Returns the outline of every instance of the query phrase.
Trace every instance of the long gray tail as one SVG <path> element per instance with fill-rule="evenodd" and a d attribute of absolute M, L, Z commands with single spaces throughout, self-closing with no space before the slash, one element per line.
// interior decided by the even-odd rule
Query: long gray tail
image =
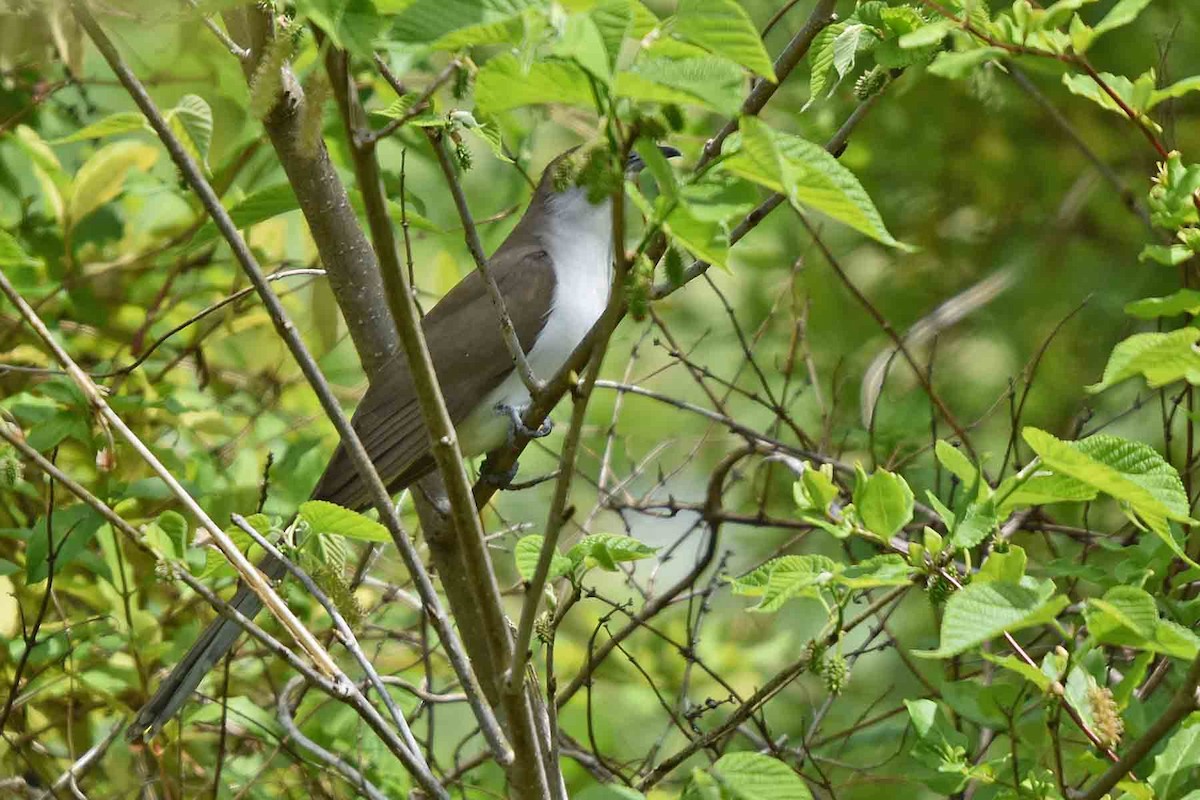
<path fill-rule="evenodd" d="M 242 627 L 237 622 L 222 616 L 209 625 L 196 642 L 157 689 L 154 695 L 139 712 L 137 717 L 127 731 L 127 736 L 132 742 L 155 736 L 176 713 L 197 687 L 206 674 L 224 657 L 242 633 Z M 229 604 L 246 617 L 253 618 L 262 607 L 262 602 L 248 587 L 241 585 Z M 281 563 L 269 558 L 257 565 L 271 579 L 278 579 L 286 569 Z"/>

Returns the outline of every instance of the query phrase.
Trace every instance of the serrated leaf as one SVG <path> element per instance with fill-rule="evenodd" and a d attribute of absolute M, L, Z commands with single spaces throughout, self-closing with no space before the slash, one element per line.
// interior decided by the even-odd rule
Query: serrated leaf
<path fill-rule="evenodd" d="M 285 182 L 252 192 L 227 211 L 237 228 L 245 228 L 299 208 L 299 204 L 293 189 L 289 183 Z M 217 238 L 221 235 L 211 220 L 204 224 L 192 239 L 192 245 L 202 245 Z"/>
<path fill-rule="evenodd" d="M 816 555 L 790 555 L 772 559 L 744 576 L 730 580 L 732 592 L 738 595 L 762 598 L 751 610 L 761 612 L 775 611 L 788 600 L 797 597 L 819 597 L 819 588 L 832 580 L 841 567 L 828 557 Z"/>
<path fill-rule="evenodd" d="M 906 481 L 899 475 L 881 469 L 868 476 L 861 472 L 853 494 L 854 505 L 863 524 L 868 530 L 886 539 L 898 533 L 913 518 L 914 496 Z"/>
<path fill-rule="evenodd" d="M 188 539 L 189 526 L 185 518 L 177 512 L 172 510 L 166 510 L 155 519 L 154 527 L 163 535 L 159 540 L 160 549 L 169 558 L 181 559 L 185 558 Z"/>
<path fill-rule="evenodd" d="M 49 141 L 48 144 L 58 145 L 103 138 L 109 136 L 138 131 L 144 131 L 149 129 L 141 112 L 116 112 L 98 121 L 88 125 L 66 136 Z"/>
<path fill-rule="evenodd" d="M 1151 109 L 1164 101 L 1178 98 L 1195 91 L 1200 91 L 1200 76 L 1190 76 L 1162 89 L 1154 89 L 1151 94 L 1146 108 Z"/>
<path fill-rule="evenodd" d="M 986 660 L 1020 675 L 1035 685 L 1043 692 L 1049 691 L 1052 680 L 1036 667 L 1030 665 L 1011 655 L 997 656 L 986 651 L 980 651 L 980 655 Z"/>
<path fill-rule="evenodd" d="M 1007 57 L 1007 52 L 1001 48 L 989 46 L 958 52 L 943 52 L 938 54 L 928 68 L 929 73 L 948 79 L 961 79 L 981 65 L 990 61 Z"/>
<path fill-rule="evenodd" d="M 1092 29 L 1094 38 L 1106 32 L 1133 22 L 1145 7 L 1149 5 L 1152 0 L 1119 0 L 1099 22 Z"/>
<path fill-rule="evenodd" d="M 376 542 L 391 542 L 392 538 L 384 526 L 356 512 L 326 501 L 312 500 L 301 504 L 298 510 L 299 517 L 308 524 L 310 532 L 317 533 L 335 534 L 354 539 Z"/>
<path fill-rule="evenodd" d="M 774 191 L 784 193 L 796 207 L 818 211 L 884 244 L 910 252 L 912 248 L 892 237 L 872 201 L 855 176 L 822 147 L 799 137 L 774 131 L 755 117 L 743 117 L 739 126 L 745 133 L 735 138 L 731 148 L 733 153 L 722 162 L 725 169 Z M 750 151 L 741 143 L 748 137 L 753 137 L 755 142 L 771 139 L 782 169 L 772 172 L 773 164 L 763 160 L 757 149 Z"/>
<path fill-rule="evenodd" d="M 1100 382 L 1086 387 L 1087 392 L 1095 394 L 1127 379 L 1139 376 L 1143 377 L 1150 388 L 1156 388 L 1181 380 L 1186 380 L 1191 383 L 1200 383 L 1200 353 L 1195 346 L 1200 337 L 1200 328 L 1186 327 L 1166 333 L 1144 333 L 1131 336 L 1116 345 L 1112 351 Z"/>
<path fill-rule="evenodd" d="M 1051 469 L 1087 484 L 1125 504 L 1131 514 L 1143 522 L 1161 538 L 1176 555 L 1192 563 L 1170 532 L 1168 520 L 1191 523 L 1188 500 L 1182 482 L 1174 468 L 1148 445 L 1102 434 L 1075 442 L 1065 442 L 1039 429 L 1028 427 L 1023 432 L 1024 439 Z"/>
<path fill-rule="evenodd" d="M 993 501 L 990 499 L 970 504 L 962 515 L 961 519 L 957 520 L 950 537 L 951 544 L 957 549 L 968 549 L 976 546 L 986 539 L 996 528 L 1000 520 Z"/>
<path fill-rule="evenodd" d="M 1139 262 L 1151 261 L 1168 266 L 1177 266 L 1190 260 L 1196 255 L 1189 248 L 1181 244 L 1169 245 L 1157 245 L 1151 244 L 1144 247 L 1139 255 Z"/>
<path fill-rule="evenodd" d="M 994 496 L 1001 501 L 996 513 L 1005 516 L 1016 507 L 1046 505 L 1061 502 L 1084 502 L 1094 499 L 1098 493 L 1095 488 L 1068 476 L 1056 474 L 1048 470 L 1040 470 L 1018 485 L 1016 476 L 1010 476 L 995 489 Z"/>
<path fill-rule="evenodd" d="M 635 561 L 651 557 L 657 552 L 657 548 L 652 547 L 630 536 L 603 533 L 586 536 L 568 551 L 567 557 L 573 566 L 581 563 L 588 567 L 598 566 L 608 571 L 616 571 L 617 563 Z"/>
<path fill-rule="evenodd" d="M 1181 289 L 1167 296 L 1146 298 L 1128 303 L 1125 307 L 1125 313 L 1138 318 L 1147 319 L 1176 316 L 1183 314 L 1194 315 L 1200 312 L 1200 291 L 1189 289 Z"/>
<path fill-rule="evenodd" d="M 16 267 L 35 266 L 41 263 L 38 259 L 31 257 L 14 237 L 6 231 L 0 230 L 0 267 Z"/>
<path fill-rule="evenodd" d="M 729 242 L 728 233 L 722 225 L 715 221 L 701 219 L 694 214 L 686 203 L 681 202 L 677 204 L 664 221 L 663 226 L 677 244 L 681 245 L 702 261 L 727 269 Z"/>
<path fill-rule="evenodd" d="M 670 58 L 666 57 L 643 57 L 634 62 L 628 70 L 617 73 L 613 91 L 619 96 L 640 101 L 704 106 L 726 115 L 735 115 L 740 108 L 742 100 L 743 73 L 735 64 L 713 57 Z"/>
<path fill-rule="evenodd" d="M 1154 758 L 1154 768 L 1147 780 L 1154 791 L 1154 797 L 1160 800 L 1172 800 L 1178 797 L 1193 784 L 1190 778 L 1200 760 L 1200 712 L 1193 712 L 1170 737 L 1161 753 Z"/>
<path fill-rule="evenodd" d="M 843 22 L 838 22 L 825 27 L 813 39 L 808 56 L 810 64 L 810 96 L 801 111 L 806 110 L 812 103 L 831 93 L 836 87 L 837 83 L 831 80 L 831 76 L 834 72 L 834 43 L 839 35 L 845 30 L 848 24 Z"/>
<path fill-rule="evenodd" d="M 737 752 L 724 755 L 708 768 L 708 773 L 721 788 L 721 797 L 730 800 L 811 800 L 811 793 L 802 779 L 787 765 L 775 758 L 752 752 Z"/>
<path fill-rule="evenodd" d="M 1143 640 L 1153 635 L 1159 616 L 1153 597 L 1144 590 L 1131 586 L 1118 586 L 1108 590 L 1102 598 L 1088 598 L 1089 610 L 1085 612 L 1089 633 L 1099 642 L 1107 644 L 1129 644 Z"/>
<path fill-rule="evenodd" d="M 833 577 L 838 584 L 854 589 L 863 589 L 887 586 L 903 586 L 912 583 L 912 568 L 902 556 L 895 554 L 886 554 L 873 557 L 853 565 L 846 567 Z"/>
<path fill-rule="evenodd" d="M 749 16 L 741 4 L 735 0 L 680 0 L 675 17 L 674 32 L 681 37 L 703 47 L 714 54 L 728 59 L 742 66 L 774 83 L 776 79 L 771 61 Z"/>
<path fill-rule="evenodd" d="M 177 105 L 166 114 L 166 118 L 174 133 L 199 163 L 207 169 L 208 165 L 208 156 L 213 133 L 213 117 L 211 108 L 205 100 L 197 95 L 189 94 L 183 96 Z"/>
<path fill-rule="evenodd" d="M 933 651 L 915 651 L 916 655 L 932 658 L 945 658 L 960 654 L 1004 633 L 1051 622 L 1070 602 L 1066 596 L 1054 594 L 1055 588 L 1051 581 L 1037 582 L 1027 579 L 1019 584 L 991 582 L 973 583 L 952 594 L 946 603 L 941 627 L 939 648 Z"/>
<path fill-rule="evenodd" d="M 530 535 L 520 538 L 514 548 L 514 556 L 515 564 L 519 574 L 524 581 L 528 581 L 533 578 L 544 541 L 544 537 L 537 535 Z M 552 558 L 547 580 L 552 580 L 567 574 L 573 569 L 574 564 L 570 558 L 556 551 Z"/>
<path fill-rule="evenodd" d="M 121 193 L 128 173 L 132 170 L 146 171 L 157 160 L 158 151 L 149 145 L 132 141 L 120 141 L 105 146 L 96 151 L 80 168 L 73 180 L 65 211 L 67 220 L 73 225 Z"/>
<path fill-rule="evenodd" d="M 478 73 L 475 86 L 476 109 L 480 115 L 489 116 L 519 107 L 552 103 L 590 108 L 594 107 L 594 97 L 587 74 L 575 62 L 559 59 L 536 61 L 526 71 L 516 56 L 507 54 L 489 60 Z"/>
<path fill-rule="evenodd" d="M 392 37 L 397 41 L 429 46 L 437 50 L 456 50 L 477 45 L 519 41 L 524 27 L 522 20 L 523 13 L 540 5 L 536 0 L 416 0 L 407 4 L 395 19 Z"/>
<path fill-rule="evenodd" d="M 1161 126 L 1145 114 L 1151 104 L 1154 81 L 1152 73 L 1141 76 L 1136 83 L 1125 77 L 1108 73 L 1100 73 L 1100 79 L 1132 110 L 1138 114 L 1139 121 L 1156 131 L 1161 131 Z M 1062 80 L 1064 84 L 1072 94 L 1088 99 L 1105 109 L 1122 116 L 1127 116 L 1119 104 L 1090 77 L 1079 73 L 1065 73 Z"/>

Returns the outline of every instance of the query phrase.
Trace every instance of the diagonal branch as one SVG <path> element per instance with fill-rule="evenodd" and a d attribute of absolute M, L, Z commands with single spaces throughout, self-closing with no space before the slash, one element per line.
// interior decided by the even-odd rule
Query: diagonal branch
<path fill-rule="evenodd" d="M 387 491 L 365 449 L 312 356 L 304 344 L 278 298 L 271 290 L 257 261 L 197 165 L 175 136 L 138 79 L 131 72 L 81 0 L 71 0 L 74 12 L 113 70 L 151 125 L 231 248 L 233 253 L 261 297 L 278 331 L 341 437 L 381 519 L 398 548 L 447 652 L 457 675 L 468 695 L 478 698 L 477 683 L 450 620 L 442 606 L 432 582 L 413 543 L 405 530 Z M 471 704 L 482 727 L 498 729 L 490 709 L 479 699 Z M 246 558 L 230 543 L 235 565 Z M 352 229 L 362 236 L 351 211 Z M 364 340 L 377 341 L 379 336 L 362 334 Z M 227 538 L 214 523 L 210 525 L 217 535 Z M 309 220 L 315 237 L 319 228 Z M 333 267 L 326 261 L 327 270 L 332 278 Z M 375 282 L 379 282 L 378 271 L 372 270 Z M 360 349 L 365 364 L 369 363 L 366 353 Z M 366 252 L 370 256 L 370 245 L 364 241 Z M 253 569 L 253 576 L 261 580 L 261 575 Z M 302 194 L 300 186 L 296 186 L 298 196 Z M 355 249 L 351 241 L 346 247 Z"/>

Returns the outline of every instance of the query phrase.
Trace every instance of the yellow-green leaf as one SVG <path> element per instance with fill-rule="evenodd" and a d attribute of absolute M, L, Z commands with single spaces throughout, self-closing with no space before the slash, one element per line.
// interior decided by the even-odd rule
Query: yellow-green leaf
<path fill-rule="evenodd" d="M 73 225 L 121 193 L 127 176 L 131 170 L 147 171 L 157 159 L 158 150 L 149 145 L 132 141 L 119 141 L 100 148 L 82 165 L 72 182 L 69 199 L 66 205 L 66 219 Z"/>

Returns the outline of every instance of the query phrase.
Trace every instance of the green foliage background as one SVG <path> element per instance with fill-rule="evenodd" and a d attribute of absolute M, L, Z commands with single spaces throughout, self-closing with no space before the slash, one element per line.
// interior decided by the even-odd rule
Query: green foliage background
<path fill-rule="evenodd" d="M 819 219 L 823 237 L 856 285 L 900 332 L 987 275 L 1006 270 L 1011 284 L 992 301 L 916 347 L 941 396 L 966 424 L 986 468 L 997 469 L 1013 432 L 1011 391 L 1021 392 L 1040 356 L 1021 421 L 1068 439 L 1097 428 L 1165 449 L 1163 418 L 1179 400 L 1179 384 L 1158 395 L 1139 380 L 1090 396 L 1117 341 L 1156 326 L 1125 316 L 1126 303 L 1179 288 L 1179 270 L 1137 259 L 1150 234 L 1128 204 L 1145 197 L 1157 158 L 1133 124 L 1066 90 L 1057 63 L 1026 58 L 1021 64 L 1053 113 L 994 67 L 952 82 L 915 66 L 896 79 L 852 136 L 841 162 L 858 176 L 892 234 L 915 250 L 889 248 L 833 221 Z M 55 143 L 132 104 L 83 37 L 47 23 L 67 16 L 35 5 L 0 14 L 0 225 L 35 261 L 3 268 L 75 357 L 90 369 L 112 369 L 200 310 L 246 284 L 226 249 L 195 223 L 196 205 L 150 133 Z M 335 443 L 334 433 L 253 297 L 177 334 L 136 371 L 109 381 L 112 402 L 217 520 L 256 511 L 267 453 L 273 457 L 264 513 L 288 517 L 307 496 Z M 56 596 L 0 750 L 0 775 L 54 775 L 140 705 L 159 667 L 175 662 L 210 615 L 202 602 L 157 577 L 155 562 L 129 549 L 59 489 L 54 529 L 72 532 L 53 585 Z M 775 389 L 810 380 L 804 363 L 783 375 L 797 318 L 818 384 L 798 395 L 793 416 L 842 461 L 901 471 L 920 499 L 928 488 L 948 502 L 958 488 L 930 451 L 931 404 L 913 375 L 896 359 L 869 429 L 859 408 L 863 372 L 891 342 L 828 267 L 795 215 L 782 208 L 730 252 L 727 269 L 708 272 L 747 332 L 762 331 L 755 353 Z M 858 658 L 841 695 L 823 711 L 815 765 L 843 798 L 942 794 L 923 772 L 920 700 L 941 687 L 959 718 L 996 725 L 996 715 L 962 677 L 984 668 L 978 655 L 955 662 L 915 661 L 908 651 L 938 649 L 938 616 L 922 593 L 910 593 L 888 624 L 894 646 Z M 136 2 L 103 21 L 162 109 L 198 94 L 213 110 L 207 163 L 216 182 L 236 169 L 225 205 L 283 183 L 237 63 L 193 18 L 160 3 Z M 33 443 L 133 522 L 150 524 L 174 504 L 132 452 L 111 448 L 68 380 L 0 369 L 0 407 L 16 417 Z M 462 178 L 487 251 L 498 245 L 515 222 L 541 167 L 561 149 L 598 134 L 594 113 L 557 105 L 496 113 L 492 119 L 517 166 L 499 159 L 485 138 L 463 131 L 472 165 Z M 270 692 L 288 677 L 283 664 L 247 656 L 229 669 L 228 742 L 218 797 L 353 796 L 344 784 L 279 748 Z M 700 418 L 647 398 L 626 396 L 612 465 L 620 476 L 649 456 L 651 467 L 629 485 L 635 495 L 682 465 L 665 487 L 677 499 L 702 500 L 709 469 L 741 440 Z M 378 146 L 389 196 L 397 200 L 403 164 L 418 284 L 426 308 L 471 269 L 452 202 L 422 134 L 409 125 Z M 745 694 L 797 657 L 827 619 L 820 605 L 803 599 L 768 617 L 719 585 L 699 641 L 705 664 Z M 21 619 L 35 614 L 45 588 L 45 489 L 31 468 L 0 504 L 0 691 L 11 685 L 22 649 Z M 133 797 L 141 781 L 167 775 L 171 797 L 211 793 L 221 705 L 193 703 L 147 762 L 119 741 L 87 781 L 91 797 Z M 1153 65 L 1161 86 L 1200 73 L 1200 8 L 1187 0 L 1156 0 L 1129 26 L 1100 39 L 1087 55 L 1101 71 L 1135 77 Z M 1030 572 L 1092 595 L 1167 563 L 1154 536 L 1133 537 L 1124 529 L 1077 569 L 1080 544 L 1022 531 L 1012 540 L 1029 552 Z M 618 762 L 637 761 L 663 736 L 679 745 L 643 675 L 621 658 L 604 666 L 593 690 L 604 706 L 592 715 L 596 745 Z M 700 279 L 653 307 L 695 361 L 752 392 L 760 391 L 718 295 Z M 348 408 L 364 388 L 357 360 L 324 282 L 304 275 L 275 284 Z M 783 551 L 859 562 L 875 552 L 862 541 L 728 524 L 720 544 L 725 574 L 737 577 Z M 708 405 L 649 321 L 626 320 L 611 347 L 604 377 L 621 380 L 636 348 L 632 379 L 676 399 Z M 811 106 L 807 63 L 788 80 L 761 116 L 773 128 L 824 143 L 857 105 L 853 74 Z M 362 753 L 375 783 L 399 793 L 408 780 L 345 708 L 310 697 L 297 715 L 318 742 Z M 109 183 L 112 197 L 63 230 L 33 163 L 37 147 L 49 147 L 69 178 L 112 141 L 128 142 L 79 195 L 79 211 Z M 725 499 L 728 509 L 796 519 L 791 473 L 781 464 L 747 466 Z M 785 688 L 764 713 L 772 731 L 796 748 L 830 695 L 821 677 L 807 674 Z M 247 228 L 264 265 L 319 266 L 301 215 L 293 210 Z M 667 546 L 696 520 L 690 511 L 666 519 L 602 511 L 590 532 L 627 532 L 655 547 Z M 424 87 L 449 58 L 399 34 L 378 37 L 394 72 Z M 558 634 L 559 675 L 573 675 L 607 603 L 585 598 Z M 1155 109 L 1166 143 L 1186 155 L 1200 151 L 1200 107 L 1192 94 Z M 654 635 L 638 635 L 628 647 L 670 698 L 687 665 Z M 683 107 L 683 128 L 666 137 L 692 164 L 726 116 L 694 103 Z M 9 305 L 0 305 L 0 363 L 50 365 Z M 543 517 L 552 484 L 502 497 L 487 517 L 491 530 Z M 377 36 L 368 0 L 306 4 L 346 15 L 328 26 L 352 49 Z M 369 586 L 359 593 L 374 632 L 416 630 L 417 614 Z M 615 394 L 600 389 L 591 407 L 581 470 L 596 475 Z M 1114 503 L 1060 508 L 1062 524 L 1118 531 L 1124 521 Z M 472 726 L 468 712 L 452 705 L 438 721 L 437 754 L 446 765 Z M 1130 190 L 1121 197 L 1052 119 L 1058 113 Z M 352 181 L 344 132 L 331 103 L 324 117 L 324 136 L 338 168 Z M 765 39 L 766 52 L 776 54 L 803 22 L 811 3 L 800 2 Z M 368 109 L 384 111 L 396 97 L 374 70 L 360 72 Z M 553 470 L 558 439 L 553 436 L 522 459 L 522 476 Z M 767 430 L 774 415 L 739 395 L 729 405 L 740 424 Z M 517 582 L 511 532 L 492 543 L 503 586 Z M 1031 713 L 1018 727 L 1023 746 L 1036 751 L 1048 742 L 1045 716 Z M 421 679 L 410 649 L 384 648 L 379 667 Z M 619 573 L 595 575 L 602 596 L 620 603 L 635 594 Z M 607 798 L 582 769 L 567 765 L 572 797 Z M 471 774 L 480 798 L 503 790 L 501 771 L 488 765 Z M 322 610 L 293 586 L 286 596 L 314 627 L 326 624 Z M 1160 710 L 1151 702 L 1126 709 L 1126 730 L 1142 731 Z M 584 701 L 565 709 L 562 725 L 581 738 L 589 725 Z M 721 704 L 728 694 L 710 680 L 696 677 L 691 699 Z M 780 4 L 750 0 L 741 4 L 760 30 Z M 1096 756 L 1075 749 L 1070 767 L 1080 776 L 1100 770 Z M 669 613 L 658 624 L 675 639 L 687 638 L 683 613 Z M 1194 600 L 1180 600 L 1170 611 L 1186 627 L 1200 615 Z M 678 797 L 688 773 L 684 769 L 651 797 Z M 578 480 L 574 505 L 589 510 L 596 498 L 588 482 Z M 403 568 L 389 552 L 378 577 L 403 582 Z M 297 51 L 297 72 L 313 68 L 312 37 Z M 835 734 L 883 712 L 897 712 L 843 739 Z M 440 93 L 438 113 L 478 103 Z M 658 580 L 680 574 L 691 556 L 686 546 Z M 506 56 L 502 45 L 473 50 L 478 63 Z M 1173 421 L 1176 466 L 1187 414 Z M 1114 3 L 1101 1 L 1081 12 L 1092 21 Z M 446 2 L 444 24 L 472 3 Z M 838 646 L 849 654 L 863 640 L 857 631 Z M 758 191 L 744 186 L 731 200 L 754 202 Z M 675 4 L 649 3 L 662 18 Z"/>

